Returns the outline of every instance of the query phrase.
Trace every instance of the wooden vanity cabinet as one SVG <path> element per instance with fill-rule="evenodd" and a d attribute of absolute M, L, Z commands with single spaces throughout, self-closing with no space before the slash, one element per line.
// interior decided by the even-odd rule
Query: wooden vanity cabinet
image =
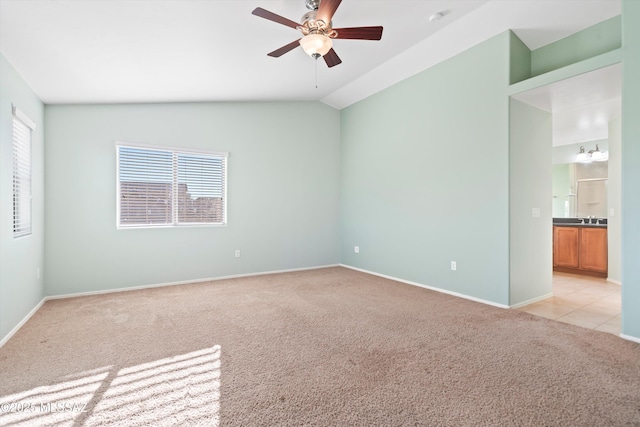
<path fill-rule="evenodd" d="M 554 234 L 553 243 L 554 241 L 553 255 L 554 267 L 558 267 L 579 268 L 579 254 L 578 250 L 579 246 L 579 227 L 554 227 Z"/>
<path fill-rule="evenodd" d="M 607 229 L 601 228 L 590 228 L 584 227 L 580 229 L 580 240 L 579 269 L 607 273 L 608 269 L 608 252 Z"/>
<path fill-rule="evenodd" d="M 608 253 L 607 232 L 607 228 L 583 226 L 581 227 L 563 226 L 553 226 L 553 269 L 556 271 L 592 275 L 600 277 L 607 277 L 608 267 Z"/>

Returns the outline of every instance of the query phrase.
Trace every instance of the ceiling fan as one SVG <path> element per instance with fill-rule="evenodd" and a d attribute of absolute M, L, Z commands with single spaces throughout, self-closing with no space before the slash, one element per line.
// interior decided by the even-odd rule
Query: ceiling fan
<path fill-rule="evenodd" d="M 332 47 L 334 39 L 381 40 L 383 27 L 379 26 L 344 28 L 333 28 L 331 20 L 342 0 L 305 0 L 305 5 L 310 11 L 303 15 L 300 24 L 259 7 L 253 10 L 252 14 L 292 28 L 301 32 L 303 37 L 269 53 L 268 56 L 279 57 L 299 46 L 303 48 L 305 52 L 315 59 L 323 57 L 328 67 L 336 66 L 342 62 Z"/>

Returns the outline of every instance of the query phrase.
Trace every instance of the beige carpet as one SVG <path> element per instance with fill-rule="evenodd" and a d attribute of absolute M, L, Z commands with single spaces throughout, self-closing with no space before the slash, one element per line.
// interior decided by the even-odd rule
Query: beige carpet
<path fill-rule="evenodd" d="M 516 311 L 500 309 L 341 268 L 272 275 L 52 301 L 48 301 L 0 351 L 0 425 L 67 425 L 71 426 L 254 425 L 384 426 L 417 425 L 470 426 L 485 425 L 579 426 L 640 425 L 640 345 L 608 334 L 560 323 Z"/>

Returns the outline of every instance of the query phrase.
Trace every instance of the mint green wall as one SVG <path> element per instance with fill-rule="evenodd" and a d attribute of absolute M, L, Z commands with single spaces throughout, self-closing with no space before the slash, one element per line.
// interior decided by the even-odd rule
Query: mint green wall
<path fill-rule="evenodd" d="M 621 116 L 618 115 L 610 120 L 608 130 L 609 141 L 608 180 L 607 190 L 608 202 L 608 279 L 621 283 L 621 236 L 622 232 L 621 225 L 622 202 L 621 195 L 621 166 L 622 162 L 621 147 Z M 610 214 L 613 208 L 613 216 Z"/>
<path fill-rule="evenodd" d="M 47 196 L 46 239 L 46 295 L 54 295 L 93 291 L 268 271 L 308 267 L 339 263 L 339 193 L 340 117 L 338 111 L 317 102 L 284 103 L 228 103 L 74 106 L 49 106 L 45 107 L 47 152 L 46 163 Z M 199 148 L 229 152 L 228 187 L 228 225 L 224 227 L 193 227 L 166 229 L 116 229 L 116 169 L 114 144 L 116 140 L 165 146 Z M 241 258 L 234 258 L 235 249 L 241 249 Z"/>
<path fill-rule="evenodd" d="M 510 76 L 509 83 L 512 84 L 527 79 L 531 77 L 531 52 L 527 46 L 520 40 L 516 34 L 509 30 L 510 38 Z"/>
<path fill-rule="evenodd" d="M 43 105 L 30 88 L 4 56 L 0 54 L 0 343 L 44 297 L 42 275 L 37 279 L 37 268 L 44 268 L 44 180 Z M 32 235 L 14 239 L 12 233 L 12 218 L 13 212 L 12 193 L 12 103 L 36 123 L 36 128 L 32 133 Z"/>
<path fill-rule="evenodd" d="M 510 305 L 519 305 L 552 294 L 552 237 L 551 233 L 552 213 L 552 166 L 551 161 L 552 139 L 552 114 L 513 99 L 510 100 L 509 188 L 510 294 Z M 533 217 L 533 209 L 539 209 L 539 216 Z"/>
<path fill-rule="evenodd" d="M 342 169 L 341 218 L 342 262 L 347 265 L 505 305 L 509 303 L 508 290 L 508 128 L 509 32 L 504 32 L 440 64 L 426 70 L 356 104 L 342 110 Z M 457 271 L 450 271 L 450 261 L 457 261 Z M 355 254 L 353 248 L 358 245 L 361 253 Z"/>
<path fill-rule="evenodd" d="M 558 41 L 531 51 L 531 76 L 536 76 L 610 51 L 620 48 L 621 44 L 621 16 L 616 16 Z"/>
<path fill-rule="evenodd" d="M 623 65 L 622 126 L 622 334 L 640 339 L 640 262 L 640 198 L 639 194 L 640 182 L 640 119 L 640 72 L 640 0 L 623 0 L 623 19 L 622 23 L 624 60 Z"/>

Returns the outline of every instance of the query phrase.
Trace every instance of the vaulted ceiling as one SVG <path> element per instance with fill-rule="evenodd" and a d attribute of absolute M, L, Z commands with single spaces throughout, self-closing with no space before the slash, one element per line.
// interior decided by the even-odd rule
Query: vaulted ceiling
<path fill-rule="evenodd" d="M 279 58 L 267 57 L 267 53 L 298 38 L 297 30 L 251 15 L 253 8 L 261 7 L 297 22 L 306 11 L 304 0 L 0 0 L 0 50 L 44 102 L 49 104 L 68 103 L 318 100 L 337 108 L 343 108 L 357 101 L 508 29 L 512 29 L 533 50 L 620 13 L 620 0 L 343 0 L 333 19 L 334 27 L 382 25 L 385 29 L 381 41 L 335 40 L 334 48 L 344 63 L 328 69 L 323 61 L 315 61 L 298 48 Z M 430 22 L 429 17 L 438 12 L 445 14 L 442 19 Z"/>

